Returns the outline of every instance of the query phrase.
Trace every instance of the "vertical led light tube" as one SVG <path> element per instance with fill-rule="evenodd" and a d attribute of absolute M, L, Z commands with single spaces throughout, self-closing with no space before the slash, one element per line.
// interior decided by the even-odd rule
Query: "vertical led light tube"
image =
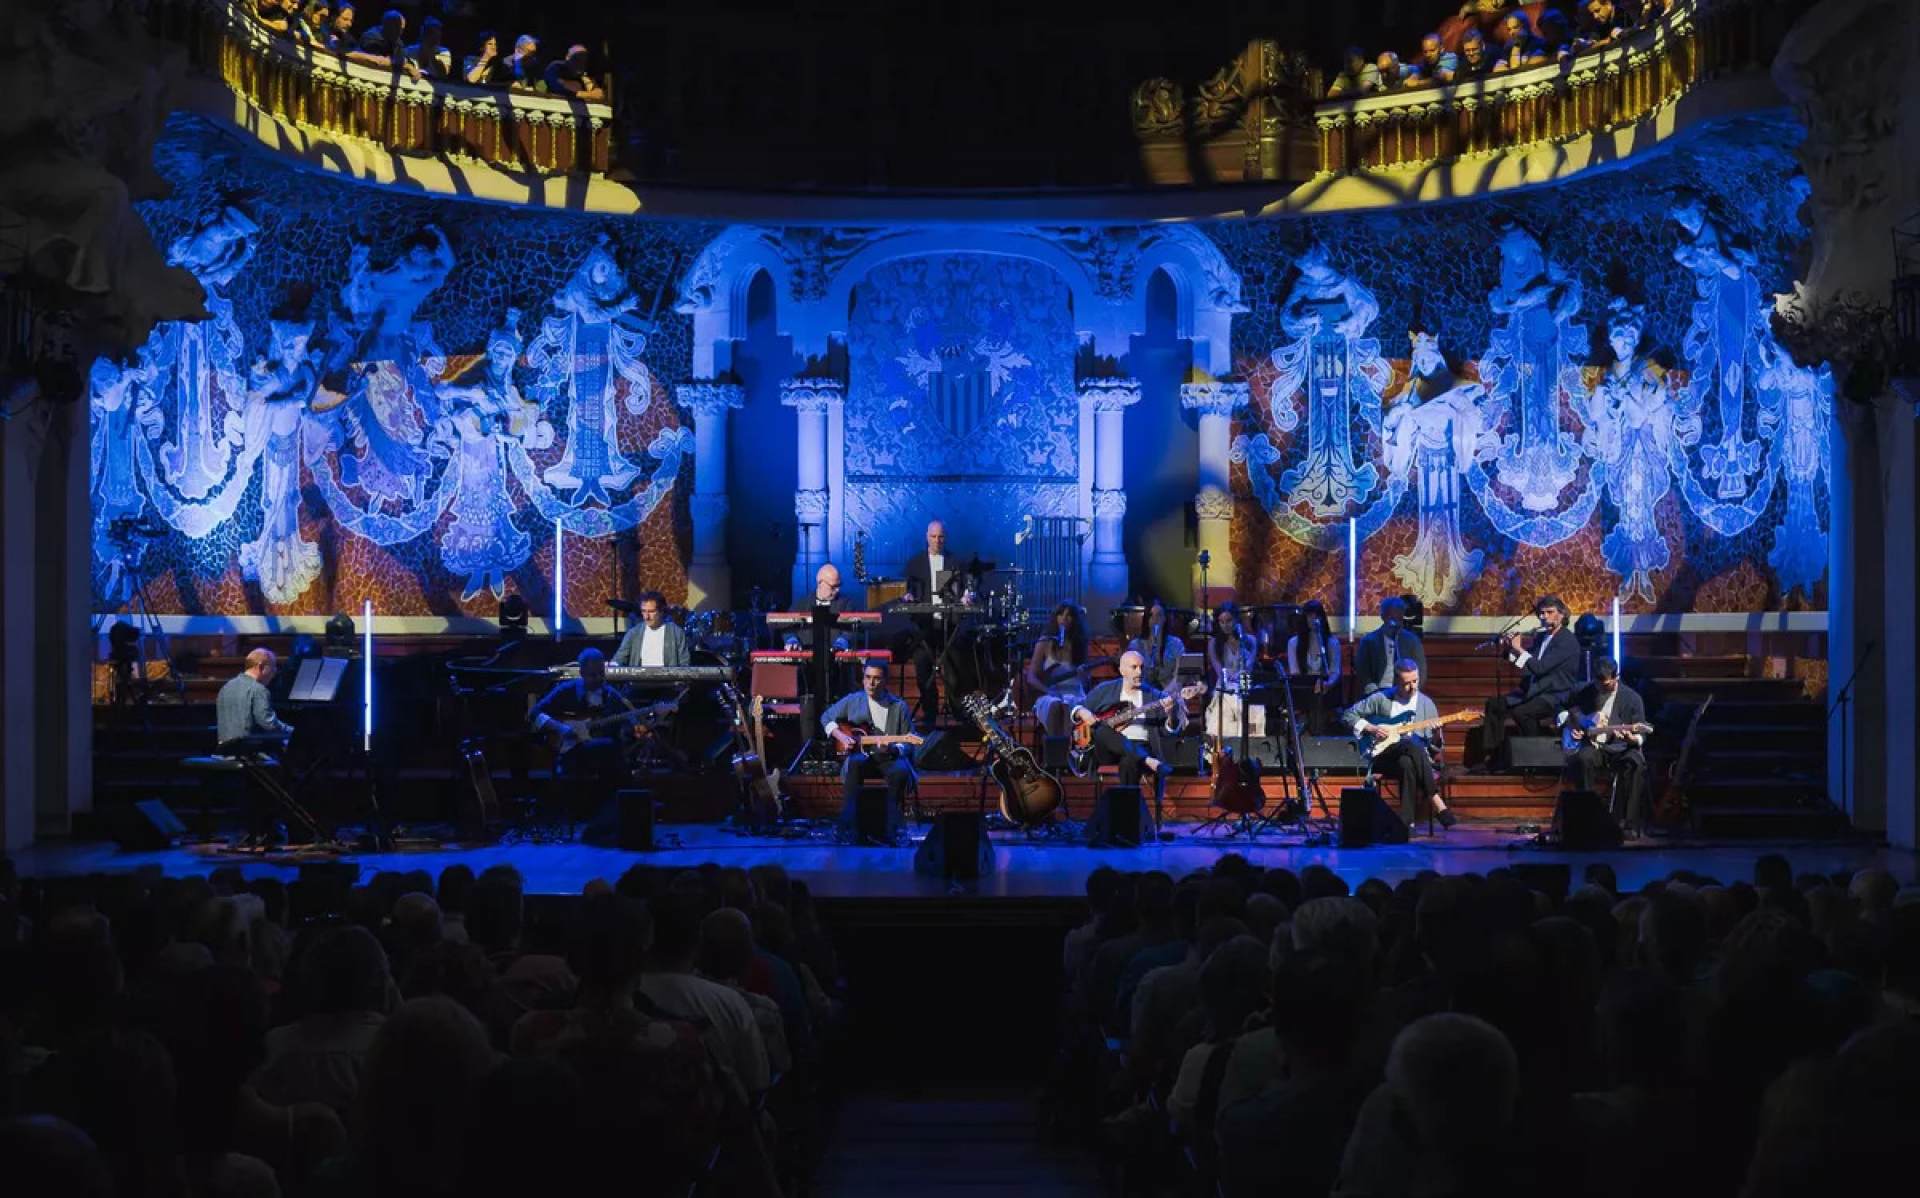
<path fill-rule="evenodd" d="M 563 617 L 564 575 L 564 527 L 556 522 L 554 532 L 553 606 L 552 625 L 552 636 L 555 643 L 561 639 Z"/>
<path fill-rule="evenodd" d="M 1349 639 L 1357 637 L 1357 520 L 1349 518 L 1349 527 L 1347 573 L 1348 591 L 1348 633 Z"/>
<path fill-rule="evenodd" d="M 1621 623 L 1620 599 L 1616 594 L 1612 602 L 1612 653 L 1613 659 L 1617 665 L 1623 663 L 1622 650 L 1623 637 Z"/>
<path fill-rule="evenodd" d="M 363 751 L 370 753 L 373 722 L 373 606 L 370 598 L 364 601 L 362 626 L 363 638 Z"/>

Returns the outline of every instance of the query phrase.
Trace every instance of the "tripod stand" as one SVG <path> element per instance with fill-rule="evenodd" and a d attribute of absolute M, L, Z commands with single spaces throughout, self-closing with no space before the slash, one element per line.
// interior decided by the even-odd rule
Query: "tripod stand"
<path fill-rule="evenodd" d="M 171 667 L 171 646 L 165 629 L 150 609 L 146 597 L 147 582 L 143 560 L 149 543 L 166 535 L 168 529 L 135 517 L 121 517 L 108 524 L 108 540 L 119 550 L 129 592 L 127 604 L 133 635 L 128 639 L 110 631 L 115 704 L 144 706 L 154 699 L 149 663 L 153 659 L 147 649 L 149 637 L 158 649 L 158 659 L 169 664 L 168 673 L 176 696 L 184 697 L 184 683 Z M 113 617 L 103 613 L 102 624 Z"/>

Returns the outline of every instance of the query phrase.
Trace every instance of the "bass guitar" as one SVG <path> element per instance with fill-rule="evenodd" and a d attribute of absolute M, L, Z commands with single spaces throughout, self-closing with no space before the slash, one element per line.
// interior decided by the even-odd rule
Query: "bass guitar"
<path fill-rule="evenodd" d="M 1204 682 L 1195 682 L 1152 703 L 1142 705 L 1118 704 L 1095 713 L 1092 723 L 1076 723 L 1073 728 L 1070 750 L 1070 765 L 1076 776 L 1085 776 L 1090 764 L 1094 727 L 1103 724 L 1118 731 L 1139 720 L 1164 716 L 1176 702 L 1185 703 L 1206 694 L 1207 687 Z"/>
<path fill-rule="evenodd" d="M 548 717 L 561 726 L 556 729 L 548 728 L 556 750 L 564 751 L 586 741 L 612 734 L 622 727 L 632 728 L 637 734 L 677 711 L 685 692 L 672 699 L 604 716 L 567 719 Z"/>
<path fill-rule="evenodd" d="M 1565 753 L 1571 754 L 1577 751 L 1585 741 L 1598 745 L 1603 743 L 1594 738 L 1607 734 L 1626 735 L 1630 734 L 1643 735 L 1650 733 L 1654 730 L 1650 723 L 1640 722 L 1621 724 L 1611 724 L 1600 722 L 1585 724 L 1570 718 L 1562 729 L 1562 746 Z"/>
<path fill-rule="evenodd" d="M 769 770 L 765 763 L 763 705 L 762 696 L 755 695 L 752 704 L 752 736 L 749 742 L 746 728 L 747 718 L 739 695 L 731 683 L 723 683 L 721 688 L 728 700 L 733 713 L 736 750 L 731 762 L 740 786 L 750 826 L 763 826 L 778 821 L 781 809 L 781 772 L 777 769 Z"/>
<path fill-rule="evenodd" d="M 972 692 L 961 700 L 961 709 L 982 733 L 984 743 L 991 757 L 989 772 L 1000 789 L 1000 813 L 1010 821 L 1023 827 L 1045 822 L 1060 805 L 1063 795 L 1061 782 L 1043 769 L 1030 750 L 1016 741 L 1004 731 L 993 714 L 991 700 L 982 692 Z"/>
<path fill-rule="evenodd" d="M 1407 738 L 1454 723 L 1479 721 L 1483 713 L 1468 711 L 1460 711 L 1426 720 L 1414 720 L 1412 712 L 1368 721 L 1373 727 L 1387 729 L 1386 736 L 1376 738 L 1370 733 L 1361 733 L 1356 737 L 1363 758 L 1370 760 L 1378 754 Z"/>

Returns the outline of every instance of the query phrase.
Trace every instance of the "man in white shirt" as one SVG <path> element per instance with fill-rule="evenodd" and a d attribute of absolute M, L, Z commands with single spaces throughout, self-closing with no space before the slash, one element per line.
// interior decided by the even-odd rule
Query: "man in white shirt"
<path fill-rule="evenodd" d="M 654 937 L 639 990 L 661 1014 L 690 1020 L 701 1026 L 703 1037 L 718 1062 L 732 1070 L 749 1095 L 767 1091 L 771 1080 L 767 1049 L 749 1003 L 728 986 L 696 975 L 694 963 L 703 911 L 700 896 L 688 892 L 671 890 L 647 904 L 653 919 Z"/>
<path fill-rule="evenodd" d="M 1558 596 L 1542 596 L 1533 608 L 1541 628 L 1530 636 L 1516 632 L 1504 640 L 1509 659 L 1522 675 L 1517 689 L 1487 701 L 1481 741 L 1489 763 L 1496 762 L 1507 735 L 1506 720 L 1512 718 L 1521 735 L 1539 735 L 1551 731 L 1555 717 L 1576 687 L 1582 658 L 1576 635 L 1567 627 L 1570 613 Z"/>
<path fill-rule="evenodd" d="M 909 596 L 913 601 L 939 604 L 968 603 L 971 598 L 971 581 L 962 571 L 963 559 L 948 551 L 944 523 L 936 518 L 926 526 L 925 550 L 908 559 L 904 569 Z M 938 716 L 937 663 L 953 630 L 950 616 L 922 616 L 915 619 L 920 631 L 920 639 L 912 655 L 920 694 L 918 714 L 921 721 L 930 725 Z"/>
<path fill-rule="evenodd" d="M 1387 748 L 1374 751 L 1370 771 L 1398 780 L 1401 818 L 1411 827 L 1415 823 L 1422 799 L 1431 802 L 1437 820 L 1445 827 L 1452 827 L 1457 819 L 1439 796 L 1435 765 L 1443 749 L 1443 727 L 1435 727 L 1420 734 L 1409 735 Z M 1414 661 L 1404 658 L 1396 663 L 1394 688 L 1390 691 L 1375 691 L 1345 711 L 1345 720 L 1357 735 L 1371 737 L 1376 744 L 1390 734 L 1396 724 L 1437 719 L 1439 714 L 1432 700 L 1419 690 L 1421 672 Z"/>
<path fill-rule="evenodd" d="M 656 590 L 641 595 L 639 602 L 640 623 L 629 628 L 614 655 L 614 664 L 627 667 L 683 667 L 690 664 L 690 656 L 684 630 L 667 619 L 664 597 Z"/>

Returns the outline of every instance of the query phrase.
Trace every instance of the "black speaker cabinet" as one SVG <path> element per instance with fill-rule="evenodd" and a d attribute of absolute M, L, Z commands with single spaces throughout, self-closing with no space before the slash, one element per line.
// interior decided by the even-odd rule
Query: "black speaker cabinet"
<path fill-rule="evenodd" d="M 129 805 L 111 807 L 103 809 L 111 813 L 106 821 L 113 839 L 125 851 L 145 851 L 165 849 L 179 842 L 186 834 L 186 828 L 162 800 L 139 800 Z"/>
<path fill-rule="evenodd" d="M 1068 769 L 1071 744 L 1070 738 L 1066 736 L 1042 735 L 1041 764 L 1043 769 L 1057 774 Z"/>
<path fill-rule="evenodd" d="M 1205 737 L 1203 733 L 1195 732 L 1180 736 L 1165 735 L 1158 738 L 1158 756 L 1172 765 L 1177 775 L 1190 776 L 1200 774 Z M 1257 744 L 1257 738 L 1249 744 Z"/>
<path fill-rule="evenodd" d="M 884 784 L 874 783 L 862 786 L 855 799 L 854 828 L 857 844 L 890 847 L 893 842 L 888 797 Z"/>
<path fill-rule="evenodd" d="M 926 734 L 923 742 L 917 749 L 914 756 L 914 762 L 917 769 L 932 772 L 947 772 L 969 769 L 975 764 L 966 754 L 957 736 L 945 731 L 933 731 Z"/>
<path fill-rule="evenodd" d="M 1313 771 L 1347 774 L 1363 774 L 1367 771 L 1355 738 L 1344 736 L 1303 736 L 1301 740 L 1301 751 L 1306 768 Z"/>
<path fill-rule="evenodd" d="M 1408 840 L 1408 829 L 1397 813 L 1385 801 L 1376 788 L 1348 787 L 1341 790 L 1338 809 L 1339 847 L 1346 848 L 1368 847 L 1374 844 L 1405 844 Z"/>
<path fill-rule="evenodd" d="M 1599 850 L 1620 847 L 1622 834 L 1600 795 L 1591 791 L 1567 790 L 1560 793 L 1551 824 L 1562 848 L 1573 850 Z"/>
<path fill-rule="evenodd" d="M 943 811 L 915 852 L 914 866 L 917 872 L 954 881 L 975 880 L 992 869 L 991 849 L 980 814 L 974 811 Z"/>
<path fill-rule="evenodd" d="M 1140 786 L 1110 786 L 1097 797 L 1093 812 L 1086 824 L 1086 839 L 1090 846 L 1138 847 L 1143 841 L 1143 831 L 1148 825 L 1144 798 Z"/>
<path fill-rule="evenodd" d="M 1565 755 L 1559 737 L 1515 736 L 1505 740 L 1502 751 L 1501 768 L 1512 771 L 1540 773 L 1559 773 L 1565 768 Z"/>

